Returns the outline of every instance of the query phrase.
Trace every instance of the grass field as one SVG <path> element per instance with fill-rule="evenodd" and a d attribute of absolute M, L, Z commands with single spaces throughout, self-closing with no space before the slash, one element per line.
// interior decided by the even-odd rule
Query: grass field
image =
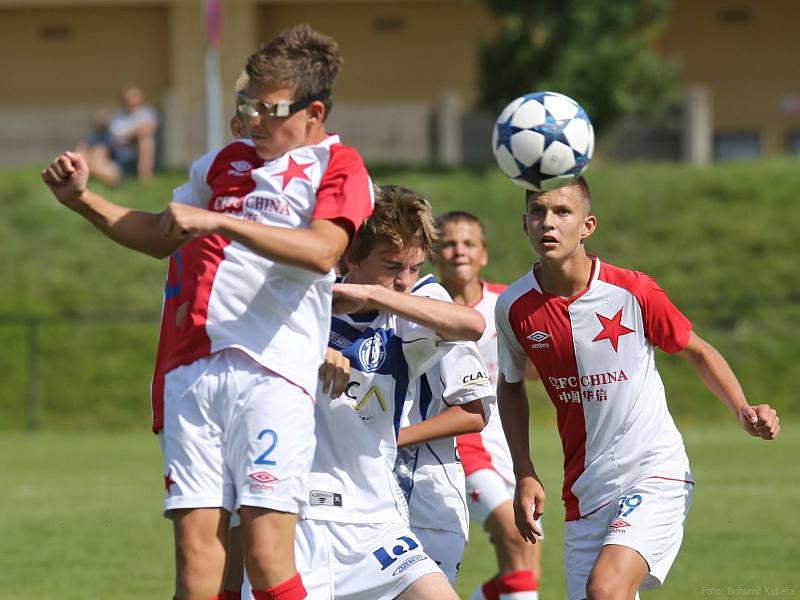
<path fill-rule="evenodd" d="M 49 433 L 30 435 L 8 432 L 0 437 L 2 492 L 0 499 L 0 600 L 36 599 L 83 600 L 90 599 L 148 600 L 169 598 L 172 588 L 171 528 L 160 515 L 162 487 L 159 451 L 154 437 L 144 433 L 88 434 Z M 785 423 L 781 438 L 773 444 L 747 438 L 731 419 L 723 423 L 681 425 L 698 484 L 682 549 L 664 589 L 646 594 L 645 598 L 661 599 L 762 597 L 800 595 L 800 531 L 795 510 L 800 502 L 800 439 L 791 423 Z M 545 520 L 543 600 L 564 599 L 561 553 L 563 512 L 558 501 L 561 478 L 559 441 L 551 426 L 533 427 L 533 448 L 550 498 Z M 466 599 L 474 586 L 492 574 L 494 561 L 491 548 L 480 531 L 474 531 L 462 567 L 458 588 L 461 597 Z M 552 409 L 540 402 L 532 412 L 537 421 Z"/>

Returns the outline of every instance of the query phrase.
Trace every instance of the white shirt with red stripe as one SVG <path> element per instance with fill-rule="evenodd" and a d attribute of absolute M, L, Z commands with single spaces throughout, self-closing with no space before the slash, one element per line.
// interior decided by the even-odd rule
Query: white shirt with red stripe
<path fill-rule="evenodd" d="M 458 450 L 466 476 L 482 469 L 493 469 L 511 484 L 515 483 L 512 461 L 498 411 L 493 410 L 482 432 L 462 435 L 457 437 Z M 483 314 L 486 325 L 486 329 L 477 344 L 480 353 L 487 367 L 492 386 L 496 389 L 498 374 L 497 333 L 494 316 L 496 303 L 500 294 L 507 286 L 500 284 L 482 282 L 482 298 L 471 307 Z"/>
<path fill-rule="evenodd" d="M 527 357 L 532 360 L 556 409 L 558 427 L 563 446 L 565 475 L 562 496 L 565 503 L 567 520 L 576 520 L 619 498 L 620 492 L 640 481 L 653 477 L 692 481 L 682 438 L 667 409 L 664 388 L 655 363 L 655 346 L 669 353 L 681 351 L 688 342 L 692 324 L 670 301 L 664 292 L 649 275 L 608 265 L 593 257 L 592 276 L 586 289 L 568 300 L 543 291 L 532 270 L 514 283 L 498 299 L 496 310 L 499 369 L 509 383 L 523 379 Z"/>
<path fill-rule="evenodd" d="M 152 392 L 153 430 L 163 426 L 163 375 L 172 369 L 227 348 L 238 348 L 268 369 L 294 383 L 313 397 L 316 390 L 318 368 L 322 361 L 330 327 L 333 270 L 325 275 L 270 260 L 237 243 L 216 234 L 196 238 L 183 245 L 170 259 Z M 328 219 L 344 224 L 352 237 L 373 208 L 373 187 L 359 154 L 341 143 L 337 135 L 330 135 L 318 144 L 299 147 L 274 160 L 259 159 L 251 140 L 238 140 L 193 162 L 188 182 L 174 190 L 173 201 L 272 226 L 307 229 L 314 219 Z"/>

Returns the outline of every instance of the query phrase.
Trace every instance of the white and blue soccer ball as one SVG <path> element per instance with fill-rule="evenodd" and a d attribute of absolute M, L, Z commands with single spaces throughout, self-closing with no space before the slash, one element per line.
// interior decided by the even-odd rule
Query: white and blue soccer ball
<path fill-rule="evenodd" d="M 499 167 L 512 181 L 529 190 L 536 191 L 548 191 L 570 183 L 579 177 L 588 167 L 594 148 L 594 131 L 588 115 L 576 101 L 565 95 L 554 92 L 538 92 L 526 94 L 514 100 L 505 107 L 497 119 L 493 133 L 492 148 Z"/>

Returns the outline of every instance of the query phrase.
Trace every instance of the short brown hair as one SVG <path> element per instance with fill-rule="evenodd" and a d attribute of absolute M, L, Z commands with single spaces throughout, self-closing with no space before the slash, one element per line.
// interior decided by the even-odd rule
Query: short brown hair
<path fill-rule="evenodd" d="M 315 30 L 307 24 L 301 24 L 285 30 L 262 46 L 248 58 L 245 70 L 248 81 L 262 87 L 272 86 L 292 88 L 295 100 L 304 98 L 331 91 L 342 63 L 342 59 L 338 44 L 334 39 Z M 332 107 L 332 101 L 328 98 L 324 100 L 326 117 Z"/>
<path fill-rule="evenodd" d="M 482 221 L 475 215 L 467 211 L 456 210 L 454 211 L 450 211 L 439 216 L 436 220 L 436 224 L 437 230 L 440 236 L 444 225 L 452 223 L 466 222 L 475 224 L 480 230 L 482 242 L 486 247 L 487 243 L 487 236 L 485 227 Z"/>
<path fill-rule="evenodd" d="M 401 251 L 416 246 L 428 254 L 433 250 L 438 238 L 430 205 L 426 199 L 417 193 L 405 187 L 394 185 L 385 185 L 375 187 L 375 202 L 373 214 L 367 219 L 358 233 L 347 254 L 349 260 L 355 263 L 359 263 L 368 257 L 374 248 L 381 243 L 386 243 Z"/>
<path fill-rule="evenodd" d="M 588 183 L 584 177 L 580 176 L 574 181 L 562 187 L 565 188 L 575 188 L 579 199 L 584 205 L 586 215 L 591 214 L 591 195 Z M 549 192 L 539 192 L 526 190 L 525 195 L 525 205 L 527 211 L 528 201 L 537 198 Z"/>

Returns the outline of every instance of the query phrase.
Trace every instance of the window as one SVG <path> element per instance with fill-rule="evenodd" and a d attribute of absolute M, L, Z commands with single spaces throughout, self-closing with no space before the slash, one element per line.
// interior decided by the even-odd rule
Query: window
<path fill-rule="evenodd" d="M 800 155 L 800 130 L 794 130 L 790 131 L 787 137 L 787 144 L 786 149 L 788 153 L 795 155 Z"/>
<path fill-rule="evenodd" d="M 714 137 L 714 154 L 715 160 L 738 160 L 753 159 L 759 157 L 761 153 L 760 142 L 760 136 L 758 132 L 734 132 L 730 133 L 717 133 Z"/>

